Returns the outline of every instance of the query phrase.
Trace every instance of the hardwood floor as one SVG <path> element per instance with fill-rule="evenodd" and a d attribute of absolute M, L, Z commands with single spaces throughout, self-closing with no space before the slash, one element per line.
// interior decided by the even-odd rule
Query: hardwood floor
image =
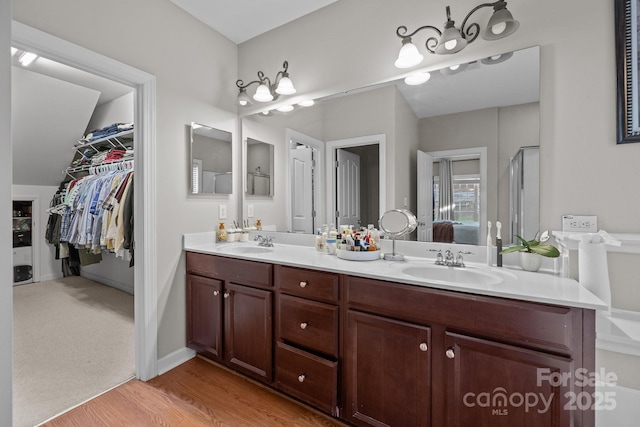
<path fill-rule="evenodd" d="M 273 426 L 346 426 L 340 422 L 280 395 L 270 389 L 197 357 L 148 382 L 132 380 L 44 424 L 48 427 L 89 426 L 225 426 L 233 427 L 250 426 L 268 427 Z"/>

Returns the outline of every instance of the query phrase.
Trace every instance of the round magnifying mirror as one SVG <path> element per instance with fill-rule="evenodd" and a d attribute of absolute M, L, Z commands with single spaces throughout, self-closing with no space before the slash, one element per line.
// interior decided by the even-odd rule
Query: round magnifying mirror
<path fill-rule="evenodd" d="M 387 253 L 384 255 L 384 259 L 396 261 L 404 259 L 404 255 L 395 253 L 395 239 L 401 237 L 414 231 L 417 226 L 417 220 L 414 214 L 408 210 L 400 209 L 393 209 L 384 213 L 379 222 L 379 226 L 384 233 L 392 238 L 392 247 L 393 249 L 391 254 Z"/>

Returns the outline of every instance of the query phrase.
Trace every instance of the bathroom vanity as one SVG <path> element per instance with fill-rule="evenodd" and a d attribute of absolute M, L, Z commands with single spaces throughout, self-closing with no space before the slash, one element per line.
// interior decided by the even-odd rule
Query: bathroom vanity
<path fill-rule="evenodd" d="M 587 402 L 594 395 L 593 383 L 580 379 L 595 369 L 595 310 L 604 307 L 600 300 L 571 280 L 551 275 L 471 265 L 461 275 L 444 266 L 433 266 L 433 260 L 412 257 L 400 262 L 379 261 L 353 262 L 318 252 L 312 247 L 278 244 L 273 249 L 250 244 L 214 244 L 212 239 L 189 239 L 185 236 L 187 283 L 187 345 L 199 353 L 331 415 L 358 426 L 467 426 L 471 425 L 594 426 L 594 413 Z"/>

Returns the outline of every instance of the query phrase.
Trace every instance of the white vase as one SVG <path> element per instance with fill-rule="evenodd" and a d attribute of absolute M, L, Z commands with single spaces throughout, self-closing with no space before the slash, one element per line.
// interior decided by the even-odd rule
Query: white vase
<path fill-rule="evenodd" d="M 538 271 L 541 265 L 542 260 L 542 256 L 536 253 L 526 252 L 519 252 L 520 256 L 520 261 L 521 267 L 525 270 L 534 272 Z"/>

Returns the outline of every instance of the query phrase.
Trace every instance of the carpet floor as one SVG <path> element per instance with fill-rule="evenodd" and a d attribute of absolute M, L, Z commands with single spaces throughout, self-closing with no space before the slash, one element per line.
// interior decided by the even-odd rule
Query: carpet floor
<path fill-rule="evenodd" d="M 60 279 L 14 287 L 14 374 L 13 395 L 14 427 L 31 427 L 48 419 L 131 378 L 134 374 L 134 313 L 133 296 L 119 290 L 103 285 L 82 277 L 68 277 Z"/>

